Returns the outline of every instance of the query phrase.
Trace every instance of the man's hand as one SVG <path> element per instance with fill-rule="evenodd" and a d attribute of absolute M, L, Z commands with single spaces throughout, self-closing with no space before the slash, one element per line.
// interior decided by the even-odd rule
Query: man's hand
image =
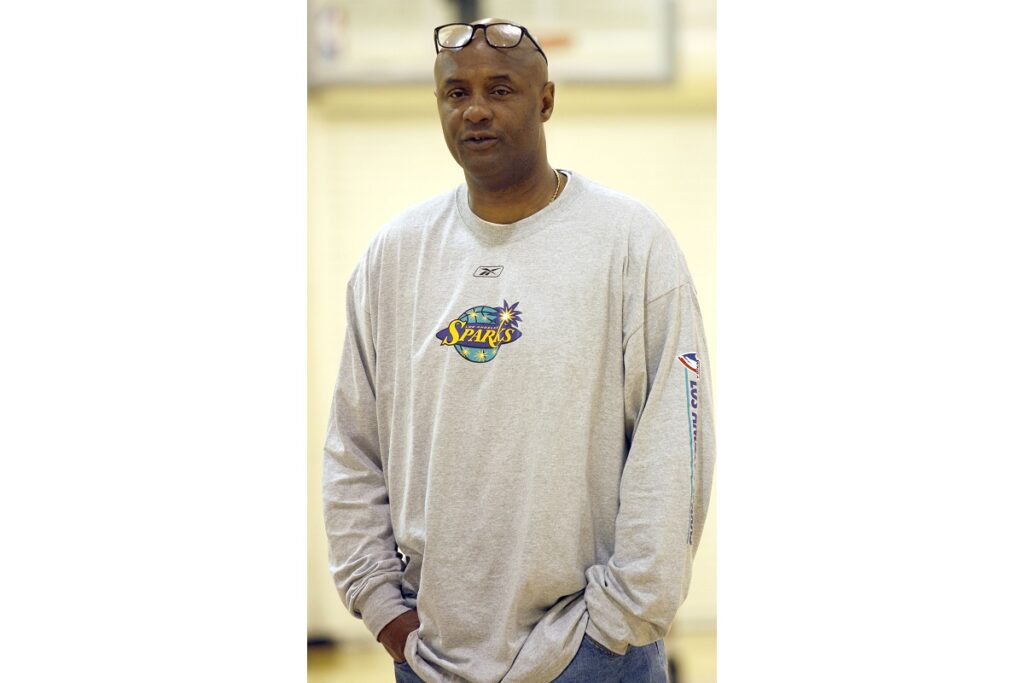
<path fill-rule="evenodd" d="M 420 625 L 417 610 L 410 610 L 395 618 L 384 627 L 378 636 L 378 640 L 396 662 L 405 662 L 404 649 L 408 636 L 411 632 L 418 629 Z"/>

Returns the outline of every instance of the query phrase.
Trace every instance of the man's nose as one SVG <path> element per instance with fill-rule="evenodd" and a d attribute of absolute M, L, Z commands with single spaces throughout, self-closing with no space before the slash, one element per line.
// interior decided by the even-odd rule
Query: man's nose
<path fill-rule="evenodd" d="M 477 123 L 491 119 L 491 111 L 484 101 L 478 97 L 474 97 L 468 104 L 464 110 L 463 116 L 465 120 L 473 123 Z"/>

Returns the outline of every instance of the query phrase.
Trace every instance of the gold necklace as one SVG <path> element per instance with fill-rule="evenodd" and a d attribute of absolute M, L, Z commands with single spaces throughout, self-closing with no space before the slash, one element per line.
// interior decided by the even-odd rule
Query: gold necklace
<path fill-rule="evenodd" d="M 560 188 L 561 182 L 561 175 L 556 169 L 554 172 L 556 176 L 556 186 L 555 190 L 550 199 L 548 203 L 549 204 L 553 202 L 557 196 Z"/>

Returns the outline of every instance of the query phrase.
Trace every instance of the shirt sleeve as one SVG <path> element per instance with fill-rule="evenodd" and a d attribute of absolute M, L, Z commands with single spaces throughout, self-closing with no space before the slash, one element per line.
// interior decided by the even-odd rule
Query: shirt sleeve
<path fill-rule="evenodd" d="M 588 567 L 585 599 L 590 618 L 586 633 L 616 653 L 625 654 L 628 645 L 641 646 L 664 637 L 688 591 L 693 560 L 707 514 L 715 455 L 709 370 L 705 337 L 695 291 L 687 278 L 685 282 L 643 303 L 642 321 L 624 342 L 625 404 L 628 451 L 621 479 L 614 551 L 607 564 Z"/>
<path fill-rule="evenodd" d="M 323 473 L 323 499 L 325 523 L 329 545 L 330 570 L 343 603 L 354 616 L 362 619 L 375 638 L 389 622 L 409 609 L 403 604 L 401 588 L 403 569 L 391 523 L 389 499 L 383 468 L 377 422 L 375 376 L 376 359 L 370 319 L 350 282 L 347 294 L 348 323 L 339 372 L 336 381 L 324 450 Z"/>

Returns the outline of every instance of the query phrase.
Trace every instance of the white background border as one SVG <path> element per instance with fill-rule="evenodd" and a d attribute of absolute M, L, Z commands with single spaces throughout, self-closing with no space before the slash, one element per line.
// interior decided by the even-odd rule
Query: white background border
<path fill-rule="evenodd" d="M 1019 408 L 1020 336 L 1021 131 L 1019 9 L 994 1 L 953 8 L 894 0 L 866 5 L 719 3 L 719 104 L 719 671 L 720 681 L 1018 681 L 1022 584 Z M 6 5 L 0 20 L 0 58 L 5 75 L 1 149 L 0 270 L 4 307 L 2 471 L 4 679 L 24 681 L 97 674 L 105 681 L 301 680 L 304 660 L 305 7 L 246 8 L 214 2 L 162 5 L 54 3 Z"/>

